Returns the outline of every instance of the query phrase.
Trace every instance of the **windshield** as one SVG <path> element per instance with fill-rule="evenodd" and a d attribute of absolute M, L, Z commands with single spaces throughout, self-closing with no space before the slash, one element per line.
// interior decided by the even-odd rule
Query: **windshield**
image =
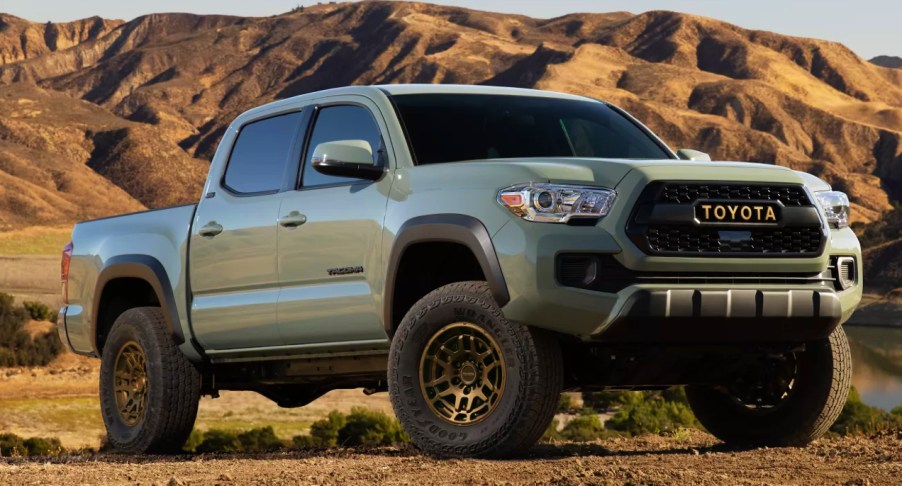
<path fill-rule="evenodd" d="M 665 149 L 635 124 L 613 109 L 599 102 L 537 97 L 469 94 L 407 94 L 393 96 L 399 114 L 408 134 L 410 147 L 418 165 L 484 159 L 539 157 L 581 157 L 647 159 L 668 159 L 672 157 Z"/>

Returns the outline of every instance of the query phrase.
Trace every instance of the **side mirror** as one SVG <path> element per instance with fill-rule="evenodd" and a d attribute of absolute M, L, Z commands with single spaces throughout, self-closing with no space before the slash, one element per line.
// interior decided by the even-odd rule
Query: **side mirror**
<path fill-rule="evenodd" d="M 698 161 L 711 161 L 711 157 L 706 153 L 691 149 L 680 149 L 676 153 L 679 159 L 683 160 Z"/>
<path fill-rule="evenodd" d="M 384 171 L 383 167 L 376 165 L 372 148 L 366 140 L 341 140 L 319 144 L 315 147 L 312 158 L 312 165 L 319 172 L 326 175 L 373 180 L 377 180 L 382 177 Z"/>

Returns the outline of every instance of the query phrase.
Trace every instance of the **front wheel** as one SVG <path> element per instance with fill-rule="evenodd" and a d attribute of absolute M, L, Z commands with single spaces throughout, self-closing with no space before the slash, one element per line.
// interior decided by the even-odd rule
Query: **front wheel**
<path fill-rule="evenodd" d="M 553 417 L 562 387 L 562 362 L 557 340 L 541 332 L 507 320 L 494 300 L 485 282 L 462 282 L 446 285 L 425 296 L 407 313 L 392 342 L 389 361 L 388 382 L 391 401 L 396 415 L 416 446 L 428 453 L 440 456 L 475 457 L 507 457 L 523 453 L 539 439 Z"/>
<path fill-rule="evenodd" d="M 803 350 L 767 357 L 754 375 L 739 377 L 727 387 L 687 387 L 687 397 L 691 408 L 702 425 L 720 439 L 730 444 L 757 446 L 803 446 L 823 435 L 838 417 L 846 401 L 851 383 L 851 355 L 847 339 L 842 327 L 837 327 L 827 339 L 807 343 Z"/>
<path fill-rule="evenodd" d="M 119 316 L 113 325 L 102 351 L 100 377 L 100 405 L 109 444 L 116 450 L 129 453 L 167 453 L 180 451 L 191 431 L 196 417 L 200 396 L 201 380 L 199 371 L 179 350 L 168 333 L 162 311 L 155 307 L 132 308 Z"/>

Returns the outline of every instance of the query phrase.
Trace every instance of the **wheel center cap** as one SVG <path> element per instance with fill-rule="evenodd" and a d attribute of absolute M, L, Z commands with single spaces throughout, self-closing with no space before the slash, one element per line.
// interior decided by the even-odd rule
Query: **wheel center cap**
<path fill-rule="evenodd" d="M 465 384 L 469 385 L 475 382 L 478 375 L 476 367 L 471 363 L 465 363 L 461 368 L 459 373 L 461 381 Z"/>

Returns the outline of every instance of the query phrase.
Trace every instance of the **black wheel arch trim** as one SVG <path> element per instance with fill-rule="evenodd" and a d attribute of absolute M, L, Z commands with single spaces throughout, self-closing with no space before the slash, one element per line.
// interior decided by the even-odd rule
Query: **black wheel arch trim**
<path fill-rule="evenodd" d="M 434 242 L 458 243 L 468 248 L 476 258 L 487 281 L 493 297 L 500 307 L 511 301 L 508 289 L 490 234 L 482 222 L 476 218 L 463 214 L 447 213 L 414 217 L 401 226 L 395 238 L 387 267 L 383 319 L 386 332 L 390 337 L 394 330 L 394 317 L 393 313 L 394 295 L 398 267 L 406 250 L 414 244 Z"/>
<path fill-rule="evenodd" d="M 161 262 L 152 256 L 137 254 L 116 255 L 106 261 L 98 276 L 94 294 L 91 323 L 91 332 L 94 348 L 99 355 L 101 351 L 97 345 L 98 331 L 97 326 L 100 313 L 101 298 L 108 283 L 118 278 L 133 278 L 142 280 L 148 283 L 156 294 L 166 322 L 167 329 L 176 344 L 181 346 L 186 340 L 180 324 L 176 303 L 169 278 Z"/>

